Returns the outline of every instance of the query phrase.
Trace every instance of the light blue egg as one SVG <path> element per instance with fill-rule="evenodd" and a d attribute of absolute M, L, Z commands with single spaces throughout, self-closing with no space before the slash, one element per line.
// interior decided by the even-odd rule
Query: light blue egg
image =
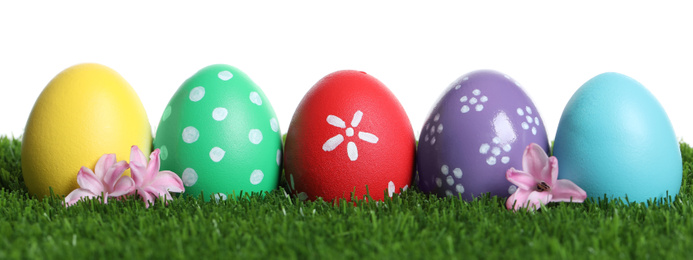
<path fill-rule="evenodd" d="M 559 179 L 569 179 L 586 191 L 590 198 L 602 198 L 606 195 L 608 199 L 627 198 L 632 202 L 644 202 L 651 198 L 656 199 L 676 196 L 679 192 L 682 180 L 682 159 L 677 139 L 668 116 L 656 98 L 641 84 L 628 76 L 616 73 L 603 73 L 586 82 L 572 97 L 565 108 L 559 123 L 555 140 L 554 153 L 559 163 Z"/>

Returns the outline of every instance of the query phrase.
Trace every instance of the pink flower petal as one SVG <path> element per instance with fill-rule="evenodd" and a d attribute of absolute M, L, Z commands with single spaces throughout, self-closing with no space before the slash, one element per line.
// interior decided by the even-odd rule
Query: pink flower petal
<path fill-rule="evenodd" d="M 129 166 L 127 162 L 123 161 L 119 161 L 109 168 L 105 175 L 103 180 L 104 184 L 107 188 L 109 191 L 113 190 L 116 183 L 123 174 L 125 170 L 129 168 Z"/>
<path fill-rule="evenodd" d="M 142 152 L 136 145 L 131 146 L 130 162 L 131 176 L 137 185 L 141 185 L 145 181 L 144 179 L 146 174 L 147 162 L 145 155 Z"/>
<path fill-rule="evenodd" d="M 89 169 L 83 166 L 78 173 L 77 177 L 77 181 L 80 187 L 81 188 L 89 191 L 94 194 L 99 195 L 104 192 L 104 187 L 102 183 L 93 172 Z"/>
<path fill-rule="evenodd" d="M 156 177 L 159 171 L 160 167 L 159 149 L 155 149 L 150 155 L 150 159 L 149 163 L 146 168 L 146 175 L 144 180 L 144 184 L 152 182 Z"/>
<path fill-rule="evenodd" d="M 171 201 L 173 200 L 173 196 L 168 192 L 165 193 L 167 194 L 162 194 L 162 197 L 164 197 L 166 201 Z"/>
<path fill-rule="evenodd" d="M 154 198 L 158 198 L 164 195 L 169 194 L 165 189 L 161 189 L 158 187 L 152 186 L 148 186 L 143 189 L 154 197 Z"/>
<path fill-rule="evenodd" d="M 150 185 L 151 186 L 156 188 L 161 191 L 180 193 L 184 191 L 183 183 L 179 176 L 174 173 L 170 171 L 163 171 L 158 173 L 156 177 Z"/>
<path fill-rule="evenodd" d="M 83 189 L 79 188 L 81 189 L 76 189 L 66 196 L 65 199 L 66 206 L 71 206 L 73 205 L 81 199 L 84 198 L 92 198 L 97 196 L 87 189 Z"/>
<path fill-rule="evenodd" d="M 94 171 L 95 174 L 99 180 L 99 181 L 103 180 L 105 174 L 111 166 L 115 163 L 116 159 L 116 155 L 114 154 L 105 154 L 100 157 L 95 166 Z"/>
<path fill-rule="evenodd" d="M 519 171 L 511 167 L 506 173 L 506 179 L 518 187 L 518 189 L 532 190 L 536 189 L 538 183 L 534 177 L 528 173 L 523 171 Z"/>
<path fill-rule="evenodd" d="M 514 193 L 507 199 L 506 204 L 507 209 L 512 209 L 516 211 L 524 207 L 527 203 L 527 199 L 532 191 L 533 190 L 520 189 L 518 188 L 515 193 Z"/>
<path fill-rule="evenodd" d="M 154 187 L 150 186 L 145 189 L 147 193 L 151 194 L 153 199 L 151 202 L 152 206 L 158 197 L 159 198 L 163 198 L 166 203 L 167 206 L 169 204 L 166 202 L 173 200 L 173 199 L 170 193 L 164 190 L 160 190 Z"/>
<path fill-rule="evenodd" d="M 145 190 L 143 189 L 138 189 L 137 192 L 142 198 L 145 203 L 145 207 L 148 208 L 149 206 L 154 204 L 155 198 L 154 196 Z"/>
<path fill-rule="evenodd" d="M 547 183 L 551 183 L 551 174 L 548 168 L 548 157 L 544 150 L 538 145 L 532 142 L 526 149 L 523 155 L 523 171 L 528 172 L 537 179 L 537 183 L 542 181 Z"/>
<path fill-rule="evenodd" d="M 114 185 L 114 187 L 112 191 L 109 195 L 109 196 L 114 197 L 119 197 L 124 195 L 131 194 L 134 190 L 135 192 L 135 183 L 133 179 L 131 177 L 127 176 L 122 176 Z"/>
<path fill-rule="evenodd" d="M 558 166 L 558 161 L 556 157 L 553 156 L 548 159 L 549 164 L 548 164 L 551 181 L 549 184 L 551 187 L 555 184 L 558 179 L 558 175 L 559 171 Z"/>
<path fill-rule="evenodd" d="M 532 209 L 536 210 L 550 202 L 552 198 L 552 194 L 550 192 L 546 191 L 544 192 L 534 191 L 529 194 L 529 195 L 527 199 L 528 203 L 528 209 Z"/>
<path fill-rule="evenodd" d="M 555 202 L 570 202 L 572 197 L 572 202 L 582 203 L 587 197 L 587 195 L 585 191 L 571 181 L 570 180 L 562 179 L 563 180 L 558 180 L 552 188 L 553 199 L 550 201 Z"/>

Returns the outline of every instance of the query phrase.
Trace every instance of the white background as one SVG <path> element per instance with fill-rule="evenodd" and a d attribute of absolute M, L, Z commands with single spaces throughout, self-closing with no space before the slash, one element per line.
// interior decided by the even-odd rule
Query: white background
<path fill-rule="evenodd" d="M 247 73 L 265 92 L 277 113 L 282 131 L 286 132 L 295 108 L 312 85 L 324 76 L 337 70 L 352 69 L 366 71 L 387 85 L 399 99 L 408 114 L 417 135 L 432 106 L 447 86 L 461 75 L 479 69 L 493 69 L 507 74 L 520 83 L 533 100 L 542 116 L 550 139 L 554 137 L 563 108 L 575 90 L 592 77 L 607 71 L 620 72 L 638 80 L 656 96 L 667 112 L 678 137 L 689 141 L 693 140 L 693 10 L 687 3 L 656 1 L 645 3 L 603 1 L 566 3 L 542 2 L 485 2 L 479 3 L 351 1 L 345 2 L 312 1 L 183 3 L 143 1 L 103 3 L 54 1 L 50 2 L 4 1 L 0 4 L 0 135 L 21 135 L 34 102 L 44 87 L 57 73 L 70 66 L 85 62 L 97 62 L 115 69 L 132 85 L 143 103 L 154 130 L 168 101 L 183 81 L 205 66 L 218 63 L 233 65 Z"/>

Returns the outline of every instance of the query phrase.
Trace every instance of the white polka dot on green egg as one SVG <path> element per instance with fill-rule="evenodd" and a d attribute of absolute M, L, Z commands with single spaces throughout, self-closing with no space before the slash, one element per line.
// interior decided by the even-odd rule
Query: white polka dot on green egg
<path fill-rule="evenodd" d="M 167 106 L 163 113 L 162 118 L 161 120 L 164 121 L 170 116 L 171 112 L 171 107 L 169 106 Z"/>
<path fill-rule="evenodd" d="M 218 77 L 222 80 L 226 81 L 232 78 L 233 76 L 233 74 L 229 71 L 222 71 L 218 73 Z"/>
<path fill-rule="evenodd" d="M 258 129 L 251 129 L 249 133 L 249 138 L 251 143 L 255 144 L 259 144 L 262 141 L 263 137 L 262 132 Z"/>
<path fill-rule="evenodd" d="M 254 185 L 256 185 L 263 181 L 264 175 L 264 173 L 260 170 L 255 170 L 251 173 L 250 178 L 250 183 Z"/>
<path fill-rule="evenodd" d="M 189 187 L 194 185 L 197 182 L 198 176 L 195 170 L 191 168 L 186 168 L 183 172 L 181 178 L 185 187 Z"/>
<path fill-rule="evenodd" d="M 180 176 L 186 189 L 185 194 L 197 197 L 202 193 L 206 200 L 214 199 L 225 200 L 227 195 L 251 192 L 261 192 L 276 189 L 280 172 L 282 155 L 281 132 L 276 115 L 267 97 L 261 89 L 243 72 L 231 66 L 219 64 L 204 68 L 185 81 L 171 99 L 164 111 L 155 137 L 154 147 L 161 150 L 161 170 L 171 170 Z"/>
<path fill-rule="evenodd" d="M 221 121 L 225 119 L 228 114 L 228 110 L 222 107 L 219 107 L 214 109 L 212 116 L 216 121 Z"/>
<path fill-rule="evenodd" d="M 212 161 L 217 162 L 221 161 L 223 158 L 226 152 L 222 149 L 218 147 L 213 147 L 215 148 L 212 148 L 209 155 Z"/>
<path fill-rule="evenodd" d="M 168 151 L 167 147 L 164 145 L 163 145 L 159 148 L 160 150 L 160 158 L 161 160 L 165 160 L 167 159 L 169 154 Z"/>
<path fill-rule="evenodd" d="M 270 118 L 270 124 L 272 131 L 277 132 L 279 131 L 279 126 L 276 118 L 272 118 L 271 120 Z"/>
<path fill-rule="evenodd" d="M 204 97 L 205 93 L 205 88 L 201 86 L 200 86 L 193 88 L 190 92 L 189 97 L 191 101 L 196 102 L 200 100 Z"/>
<path fill-rule="evenodd" d="M 258 93 L 253 91 L 253 92 L 250 93 L 250 98 L 251 102 L 259 106 L 262 105 L 262 100 L 259 95 Z"/>

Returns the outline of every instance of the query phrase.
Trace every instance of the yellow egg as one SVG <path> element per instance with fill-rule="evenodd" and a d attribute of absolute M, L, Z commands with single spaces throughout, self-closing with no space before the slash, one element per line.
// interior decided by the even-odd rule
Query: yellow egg
<path fill-rule="evenodd" d="M 115 153 L 118 161 L 123 160 L 129 161 L 130 149 L 131 145 L 138 145 L 142 151 L 148 154 L 151 150 L 152 136 L 150 125 L 144 108 L 135 91 L 117 72 L 105 66 L 97 64 L 81 64 L 66 69 L 56 76 L 45 88 L 36 101 L 26 125 L 22 146 L 22 169 L 25 182 L 30 193 L 40 198 L 50 194 L 50 187 L 56 195 L 66 195 L 78 187 L 76 177 L 82 165 L 93 169 L 97 161 L 103 154 Z"/>

